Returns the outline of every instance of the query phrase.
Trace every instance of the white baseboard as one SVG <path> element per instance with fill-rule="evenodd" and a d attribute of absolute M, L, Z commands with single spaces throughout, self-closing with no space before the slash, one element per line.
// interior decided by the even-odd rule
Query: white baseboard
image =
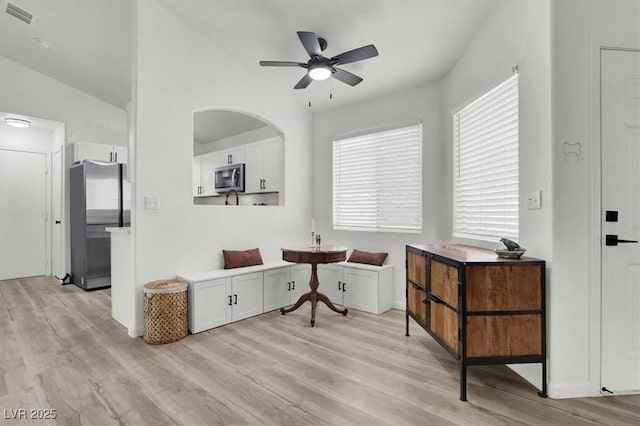
<path fill-rule="evenodd" d="M 548 388 L 548 393 L 551 398 L 557 399 L 572 398 L 587 397 L 600 396 L 600 393 L 593 393 L 593 385 L 589 382 L 583 382 L 581 383 L 577 383 L 559 384 L 549 383 Z"/>
<path fill-rule="evenodd" d="M 404 300 L 400 300 L 402 301 L 394 301 L 392 306 L 395 309 L 405 310 L 406 308 L 406 301 Z"/>
<path fill-rule="evenodd" d="M 128 335 L 133 338 L 139 337 L 143 335 L 144 329 L 142 328 L 133 328 L 135 329 L 128 328 Z"/>

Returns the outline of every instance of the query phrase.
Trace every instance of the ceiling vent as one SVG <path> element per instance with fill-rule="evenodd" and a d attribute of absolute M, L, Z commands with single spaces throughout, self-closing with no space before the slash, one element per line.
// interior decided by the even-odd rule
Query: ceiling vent
<path fill-rule="evenodd" d="M 30 24 L 32 20 L 33 16 L 32 14 L 16 6 L 11 3 L 7 3 L 6 13 L 13 16 L 18 19 L 28 24 Z"/>

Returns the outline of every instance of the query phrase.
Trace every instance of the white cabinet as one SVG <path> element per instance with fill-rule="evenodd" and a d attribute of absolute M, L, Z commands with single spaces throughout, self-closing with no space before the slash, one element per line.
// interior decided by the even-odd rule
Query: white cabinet
<path fill-rule="evenodd" d="M 212 328 L 226 324 L 231 321 L 231 308 L 228 296 L 230 292 L 231 284 L 231 278 L 222 278 L 220 279 L 212 280 L 194 283 L 189 282 L 188 286 L 189 314 L 189 327 L 192 333 L 197 333 Z"/>
<path fill-rule="evenodd" d="M 188 282 L 189 314 L 189 328 L 193 334 L 219 326 L 263 313 L 263 272 L 254 273 L 196 282 Z"/>
<path fill-rule="evenodd" d="M 236 321 L 263 313 L 263 271 L 250 274 L 242 275 L 232 277 L 231 282 L 231 290 L 229 294 L 229 300 L 232 304 L 231 313 L 231 321 Z"/>
<path fill-rule="evenodd" d="M 333 264 L 318 265 L 318 276 L 320 284 L 318 291 L 327 295 L 332 302 L 346 307 L 377 314 L 382 313 L 392 308 L 393 296 L 393 269 L 392 265 L 377 266 L 344 262 Z"/>
<path fill-rule="evenodd" d="M 246 185 L 245 192 L 250 193 L 273 192 L 278 192 L 280 188 L 282 172 L 282 139 L 277 137 L 245 145 L 245 177 Z"/>
<path fill-rule="evenodd" d="M 202 189 L 201 165 L 201 160 L 200 156 L 194 156 L 192 164 L 192 193 L 194 197 L 201 195 Z"/>
<path fill-rule="evenodd" d="M 304 264 L 294 266 L 270 270 L 264 272 L 264 312 L 268 312 L 277 309 L 296 303 L 303 294 L 309 292 L 310 265 Z"/>
<path fill-rule="evenodd" d="M 225 149 L 220 151 L 217 151 L 218 155 L 218 162 L 219 166 L 242 163 L 246 162 L 245 161 L 245 146 L 240 146 L 238 147 Z"/>
<path fill-rule="evenodd" d="M 319 264 L 317 267 L 318 278 L 319 284 L 318 291 L 324 294 L 335 304 L 344 305 L 342 285 L 342 266 L 338 264 Z"/>
<path fill-rule="evenodd" d="M 193 196 L 208 196 L 217 195 L 215 188 L 215 179 L 214 172 L 215 168 L 219 166 L 218 161 L 218 152 L 213 152 L 195 156 L 193 159 L 192 178 L 193 192 Z"/>
<path fill-rule="evenodd" d="M 74 147 L 75 161 L 81 161 L 87 159 L 108 162 L 115 162 L 127 164 L 128 160 L 128 152 L 127 147 L 121 146 L 102 144 L 87 142 L 77 142 Z"/>
<path fill-rule="evenodd" d="M 288 286 L 289 299 L 287 304 L 295 304 L 303 294 L 310 291 L 310 287 L 309 285 L 311 273 L 311 266 L 307 264 L 298 264 L 290 267 L 290 286 Z"/>
<path fill-rule="evenodd" d="M 289 304 L 291 287 L 290 274 L 289 267 L 265 271 L 264 274 L 264 312 L 272 311 L 283 307 Z"/>

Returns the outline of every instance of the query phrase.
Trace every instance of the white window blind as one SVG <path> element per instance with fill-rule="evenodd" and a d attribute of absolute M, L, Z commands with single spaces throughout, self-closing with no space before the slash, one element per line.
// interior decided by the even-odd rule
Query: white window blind
<path fill-rule="evenodd" d="M 412 232 L 420 232 L 422 228 L 422 125 L 406 127 L 337 140 L 333 144 L 333 224 L 335 229 Z"/>
<path fill-rule="evenodd" d="M 518 239 L 519 198 L 518 193 L 519 167 L 518 158 L 519 133 L 518 128 L 518 74 L 509 79 L 453 115 L 454 161 L 454 181 L 453 232 L 454 236 L 495 240 L 504 237 Z"/>

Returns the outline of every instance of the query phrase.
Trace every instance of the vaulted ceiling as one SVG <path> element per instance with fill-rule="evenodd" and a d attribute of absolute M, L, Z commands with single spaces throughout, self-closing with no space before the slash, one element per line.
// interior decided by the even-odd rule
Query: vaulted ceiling
<path fill-rule="evenodd" d="M 492 0 L 299 0 L 238 0 L 216 1 L 188 0 L 158 0 L 165 8 L 187 22 L 198 32 L 256 71 L 256 75 L 306 107 L 310 101 L 314 111 L 377 97 L 444 77 L 454 64 L 496 2 Z M 131 97 L 131 47 L 132 43 L 131 0 L 13 0 L 9 2 L 35 15 L 29 25 L 5 13 L 8 0 L 2 0 L 2 12 L 0 16 L 0 54 L 8 58 L 112 104 L 123 108 Z M 294 91 L 293 86 L 305 74 L 302 68 L 263 68 L 258 65 L 259 60 L 280 60 L 306 62 L 308 56 L 297 37 L 296 31 L 312 31 L 329 41 L 325 56 L 330 56 L 368 44 L 375 44 L 379 52 L 378 57 L 342 66 L 346 70 L 365 78 L 358 86 L 350 87 L 334 79 L 313 83 L 307 89 Z M 37 39 L 43 40 L 51 46 L 45 50 Z"/>

